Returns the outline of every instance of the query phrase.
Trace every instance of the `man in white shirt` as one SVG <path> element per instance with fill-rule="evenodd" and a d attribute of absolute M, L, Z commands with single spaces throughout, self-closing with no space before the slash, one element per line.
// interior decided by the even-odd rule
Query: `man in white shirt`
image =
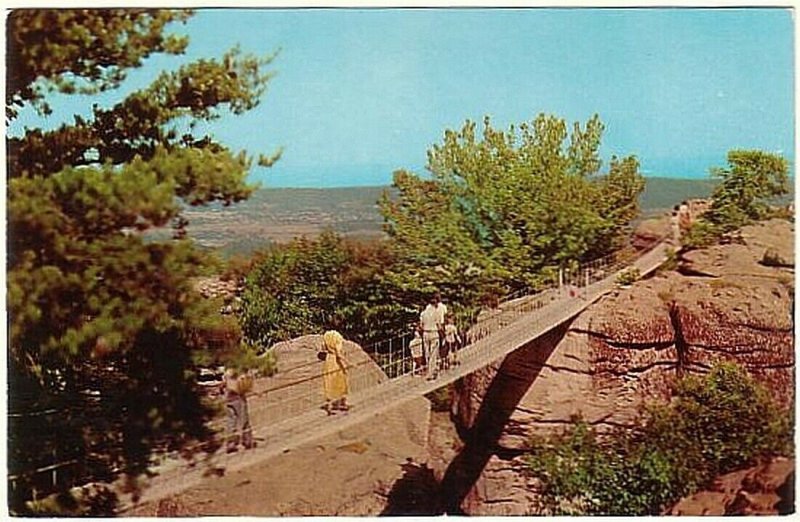
<path fill-rule="evenodd" d="M 443 324 L 443 316 L 440 322 L 440 310 L 437 306 L 437 296 L 433 296 L 429 303 L 420 315 L 420 328 L 422 332 L 423 345 L 425 352 L 427 367 L 427 378 L 431 380 L 436 378 L 438 374 L 439 346 L 440 342 L 440 324 Z"/>
<path fill-rule="evenodd" d="M 437 327 L 439 334 L 439 358 L 438 362 L 441 370 L 444 369 L 447 356 L 445 342 L 445 321 L 447 313 L 447 306 L 442 302 L 440 293 L 436 292 L 434 296 Z"/>
<path fill-rule="evenodd" d="M 434 297 L 434 303 L 436 315 L 436 319 L 438 327 L 442 334 L 444 330 L 445 319 L 447 312 L 447 306 L 442 302 L 440 293 L 437 292 Z"/>

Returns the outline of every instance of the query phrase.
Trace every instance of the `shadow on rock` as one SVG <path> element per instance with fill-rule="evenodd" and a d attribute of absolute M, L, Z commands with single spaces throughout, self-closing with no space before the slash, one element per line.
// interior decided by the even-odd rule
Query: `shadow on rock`
<path fill-rule="evenodd" d="M 420 464 L 408 462 L 402 465 L 403 476 L 394 483 L 387 499 L 387 504 L 381 515 L 386 516 L 421 515 L 439 515 L 443 513 L 441 506 L 439 484 L 435 477 L 432 469 L 425 464 Z"/>
<path fill-rule="evenodd" d="M 796 509 L 795 502 L 795 473 L 793 470 L 779 488 L 778 487 L 777 494 L 779 495 L 780 499 L 774 507 L 779 515 L 789 515 L 795 513 Z"/>
<path fill-rule="evenodd" d="M 499 451 L 497 444 L 511 416 L 521 400 L 539 376 L 549 357 L 566 334 L 573 320 L 569 320 L 546 334 L 509 354 L 502 362 L 483 399 L 473 426 L 467 430 L 458 430 L 465 443 L 463 448 L 447 468 L 441 484 L 441 497 L 444 501 L 443 510 L 450 514 L 455 515 L 462 511 L 462 503 L 475 484 L 492 455 Z"/>

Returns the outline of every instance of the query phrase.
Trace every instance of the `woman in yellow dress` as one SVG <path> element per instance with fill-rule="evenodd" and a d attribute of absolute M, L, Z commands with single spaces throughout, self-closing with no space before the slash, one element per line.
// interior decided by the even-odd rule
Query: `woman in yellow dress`
<path fill-rule="evenodd" d="M 330 330 L 323 335 L 323 344 L 326 355 L 323 365 L 323 385 L 326 402 L 325 408 L 329 415 L 333 414 L 336 410 L 345 411 L 350 410 L 346 398 L 349 391 L 348 378 L 348 364 L 344 356 L 342 335 L 338 331 Z"/>

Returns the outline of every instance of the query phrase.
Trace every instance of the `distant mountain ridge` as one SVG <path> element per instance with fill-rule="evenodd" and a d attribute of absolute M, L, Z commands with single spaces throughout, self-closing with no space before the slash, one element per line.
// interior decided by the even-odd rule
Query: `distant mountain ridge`
<path fill-rule="evenodd" d="M 284 243 L 303 235 L 313 236 L 328 228 L 342 235 L 365 239 L 383 237 L 383 221 L 377 203 L 385 192 L 391 193 L 395 190 L 389 186 L 364 186 L 333 188 L 260 188 L 246 201 L 226 207 L 219 204 L 187 209 L 185 213 L 190 223 L 188 232 L 200 245 L 210 248 L 219 248 L 225 256 L 237 253 L 246 254 L 274 243 Z M 690 179 L 651 177 L 646 179 L 645 189 L 640 200 L 643 215 L 665 212 L 686 199 L 708 197 L 718 182 L 714 179 Z"/>
<path fill-rule="evenodd" d="M 695 198 L 708 198 L 718 184 L 718 180 L 711 178 L 698 179 L 657 177 L 647 177 L 645 188 L 640 197 L 640 205 L 643 213 L 650 213 L 671 208 L 685 200 Z"/>

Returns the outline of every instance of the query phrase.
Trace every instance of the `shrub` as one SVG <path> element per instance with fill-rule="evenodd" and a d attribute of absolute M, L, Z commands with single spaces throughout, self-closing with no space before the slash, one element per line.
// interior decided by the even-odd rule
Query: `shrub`
<path fill-rule="evenodd" d="M 718 226 L 701 218 L 690 226 L 689 230 L 682 236 L 682 243 L 684 247 L 691 249 L 704 248 L 710 246 L 718 241 L 722 234 L 722 229 Z"/>
<path fill-rule="evenodd" d="M 758 458 L 776 454 L 792 454 L 792 419 L 775 405 L 766 391 L 735 365 L 724 363 L 715 366 L 707 376 L 682 378 L 675 386 L 673 402 L 645 410 L 642 425 L 632 430 L 618 429 L 602 439 L 584 422 L 578 421 L 563 433 L 550 438 L 532 440 L 532 452 L 526 459 L 529 471 L 541 481 L 543 500 L 548 514 L 652 515 L 661 513 L 668 505 L 706 485 L 716 476 L 748 465 Z"/>
<path fill-rule="evenodd" d="M 666 260 L 659 267 L 657 271 L 658 273 L 662 273 L 677 270 L 679 263 L 679 259 L 678 254 L 676 250 L 672 248 L 666 248 Z"/>
<path fill-rule="evenodd" d="M 794 222 L 794 211 L 792 205 L 785 205 L 779 206 L 771 207 L 768 213 L 768 218 L 784 219 L 791 222 Z"/>
<path fill-rule="evenodd" d="M 274 354 L 270 349 L 265 352 L 259 352 L 258 348 L 254 345 L 242 342 L 240 349 L 229 357 L 226 366 L 242 371 L 255 371 L 258 376 L 266 377 L 274 374 L 277 370 L 277 363 Z"/>
<path fill-rule="evenodd" d="M 619 274 L 616 278 L 616 283 L 620 285 L 629 285 L 637 281 L 640 277 L 640 272 L 638 268 L 633 267 L 625 270 Z"/>

